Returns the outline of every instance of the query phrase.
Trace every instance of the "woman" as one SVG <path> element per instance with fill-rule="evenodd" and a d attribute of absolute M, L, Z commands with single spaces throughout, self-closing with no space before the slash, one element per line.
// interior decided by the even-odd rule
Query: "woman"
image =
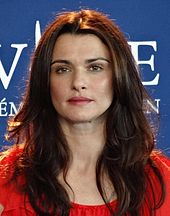
<path fill-rule="evenodd" d="M 153 132 L 146 115 L 148 109 L 146 101 L 150 99 L 140 80 L 134 60 L 126 40 L 116 25 L 104 15 L 98 12 L 90 10 L 82 10 L 78 12 L 70 12 L 62 14 L 46 29 L 33 56 L 30 77 L 25 96 L 20 111 L 9 123 L 9 138 L 14 140 L 16 144 L 13 148 L 1 156 L 1 191 L 0 200 L 3 216 L 10 215 L 35 215 L 106 216 L 113 215 L 117 216 L 126 215 L 136 216 L 143 215 L 163 215 L 170 210 L 169 204 L 170 200 L 170 188 L 167 183 L 170 178 L 170 161 L 154 150 L 154 139 Z"/>

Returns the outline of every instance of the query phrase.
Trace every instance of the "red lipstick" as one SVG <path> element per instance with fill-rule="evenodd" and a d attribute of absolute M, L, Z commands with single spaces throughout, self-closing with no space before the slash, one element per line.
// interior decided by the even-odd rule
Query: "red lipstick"
<path fill-rule="evenodd" d="M 73 97 L 68 100 L 69 103 L 73 105 L 84 105 L 88 104 L 93 101 L 92 99 L 80 96 L 75 96 L 77 97 Z"/>

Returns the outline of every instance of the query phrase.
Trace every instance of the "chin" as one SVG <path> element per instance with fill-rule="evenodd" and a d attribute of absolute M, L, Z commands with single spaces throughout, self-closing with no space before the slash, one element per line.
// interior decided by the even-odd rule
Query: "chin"
<path fill-rule="evenodd" d="M 94 116 L 92 117 L 87 117 L 81 118 L 83 117 L 80 118 L 76 118 L 78 117 L 75 118 L 71 118 L 66 120 L 74 124 L 77 124 L 90 123 L 102 121 L 105 121 L 105 117 L 104 119 L 103 116 L 98 117 Z"/>
<path fill-rule="evenodd" d="M 90 119 L 71 119 L 67 120 L 74 124 L 81 124 L 86 123 L 90 123 L 94 120 Z"/>

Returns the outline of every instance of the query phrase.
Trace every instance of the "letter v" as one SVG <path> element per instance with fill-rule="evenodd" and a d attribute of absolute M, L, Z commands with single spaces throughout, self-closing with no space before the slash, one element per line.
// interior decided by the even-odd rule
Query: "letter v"
<path fill-rule="evenodd" d="M 9 75 L 7 75 L 1 61 L 0 59 L 0 78 L 2 82 L 4 89 L 8 89 L 8 87 L 10 83 L 12 77 L 17 64 L 20 57 L 23 49 L 29 45 L 25 44 L 11 44 L 12 49 L 13 48 L 16 48 L 17 49 L 14 59 L 12 63 L 12 65 L 8 74 Z M 0 46 L 1 48 L 1 44 Z"/>

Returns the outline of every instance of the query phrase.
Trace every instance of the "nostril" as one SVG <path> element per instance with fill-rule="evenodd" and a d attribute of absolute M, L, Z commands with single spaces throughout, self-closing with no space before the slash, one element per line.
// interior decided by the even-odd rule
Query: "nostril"
<path fill-rule="evenodd" d="M 79 91 L 84 90 L 88 87 L 84 86 L 74 86 L 73 89 Z"/>

